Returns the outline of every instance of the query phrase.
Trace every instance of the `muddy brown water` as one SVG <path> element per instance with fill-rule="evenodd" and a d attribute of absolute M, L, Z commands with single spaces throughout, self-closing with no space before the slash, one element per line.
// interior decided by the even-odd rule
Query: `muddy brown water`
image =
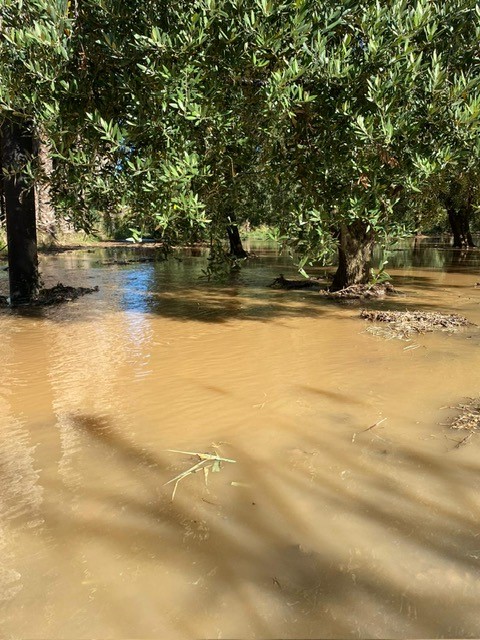
<path fill-rule="evenodd" d="M 205 258 L 186 255 L 163 264 L 101 265 L 99 261 L 126 253 L 120 251 L 77 252 L 41 258 L 45 282 L 100 287 L 100 292 L 56 308 L 1 312 L 0 471 L 0 635 L 5 638 L 219 638 L 480 637 L 480 436 L 456 450 L 461 435 L 442 425 L 453 411 L 441 408 L 480 393 L 480 330 L 473 326 L 455 335 L 438 333 L 416 337 L 412 343 L 378 338 L 366 333 L 356 305 L 331 304 L 312 292 L 276 291 L 264 286 L 280 273 L 294 274 L 287 261 L 263 249 L 233 283 L 212 286 L 199 279 Z M 399 309 L 418 308 L 461 313 L 480 326 L 479 252 L 461 253 L 428 247 L 415 255 L 407 249 L 392 254 L 390 271 L 404 296 L 376 304 Z M 217 473 L 191 475 L 179 483 L 173 503 L 171 479 L 196 461 L 167 449 L 217 453 L 234 460 Z M 384 418 L 378 427 L 358 433 Z"/>

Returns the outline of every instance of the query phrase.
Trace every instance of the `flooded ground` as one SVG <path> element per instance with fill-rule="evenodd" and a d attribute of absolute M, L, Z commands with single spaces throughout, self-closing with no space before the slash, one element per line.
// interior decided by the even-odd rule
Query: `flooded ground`
<path fill-rule="evenodd" d="M 261 250 L 233 284 L 215 286 L 198 279 L 205 264 L 203 257 L 186 256 L 161 264 L 103 265 L 104 259 L 127 255 L 120 250 L 78 251 L 41 259 L 45 284 L 98 285 L 101 291 L 57 308 L 1 312 L 0 463 L 0 635 L 5 638 L 231 638 L 480 637 L 480 438 L 455 449 L 462 436 L 443 425 L 453 411 L 443 408 L 480 393 L 480 330 L 474 326 L 455 335 L 433 334 L 416 337 L 414 350 L 400 340 L 387 341 L 367 334 L 357 304 L 337 305 L 312 292 L 278 291 L 266 287 L 279 273 L 294 274 L 287 260 Z M 393 251 L 388 269 L 404 296 L 370 304 L 395 309 L 423 309 L 461 313 L 480 326 L 480 251 L 456 252 L 434 248 Z M 209 451 L 234 460 L 217 473 L 191 475 L 179 483 L 173 503 L 171 479 L 196 461 L 168 450 Z M 376 428 L 359 433 L 384 418 Z"/>

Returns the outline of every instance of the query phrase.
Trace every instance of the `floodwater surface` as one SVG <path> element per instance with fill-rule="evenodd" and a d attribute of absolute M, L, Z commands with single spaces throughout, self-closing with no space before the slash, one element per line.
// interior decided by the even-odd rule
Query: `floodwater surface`
<path fill-rule="evenodd" d="M 59 307 L 1 312 L 0 470 L 0 635 L 5 638 L 231 638 L 480 637 L 480 438 L 456 448 L 463 435 L 445 426 L 457 402 L 480 395 L 480 330 L 474 325 L 454 335 L 440 333 L 418 336 L 410 343 L 379 338 L 368 333 L 357 304 L 336 305 L 309 291 L 279 291 L 267 287 L 274 277 L 295 272 L 286 260 L 260 250 L 234 282 L 218 285 L 199 279 L 206 259 L 189 255 L 163 263 L 101 264 L 108 258 L 125 256 L 121 249 L 43 256 L 41 267 L 46 284 L 99 285 L 99 292 Z M 378 307 L 458 312 L 480 326 L 479 252 L 458 253 L 429 248 L 391 254 L 390 271 L 403 296 L 369 304 Z M 198 471 L 175 484 L 167 482 L 199 461 L 197 457 L 171 451 L 210 452 L 229 459 L 218 473 Z"/>

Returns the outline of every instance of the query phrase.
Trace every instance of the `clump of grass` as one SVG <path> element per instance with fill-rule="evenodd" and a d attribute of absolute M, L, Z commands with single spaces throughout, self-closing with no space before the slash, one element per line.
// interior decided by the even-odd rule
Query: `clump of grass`
<path fill-rule="evenodd" d="M 222 463 L 235 463 L 235 460 L 222 457 L 215 453 L 209 453 L 185 451 L 168 449 L 167 451 L 174 453 L 178 453 L 191 456 L 194 456 L 198 458 L 198 462 L 186 470 L 165 483 L 164 486 L 175 483 L 171 499 L 173 502 L 179 482 L 190 475 L 194 474 L 201 469 L 203 469 L 206 485 L 208 482 L 208 475 L 210 470 L 213 472 L 219 472 L 222 467 Z"/>
<path fill-rule="evenodd" d="M 360 314 L 361 317 L 373 323 L 383 323 L 388 326 L 382 326 L 374 325 L 367 328 L 367 332 L 390 339 L 395 338 L 406 340 L 410 339 L 412 335 L 425 333 L 439 330 L 442 331 L 453 332 L 457 331 L 461 328 L 473 324 L 464 317 L 457 314 L 447 314 L 436 312 L 412 311 L 393 311 L 367 310 L 363 309 Z"/>

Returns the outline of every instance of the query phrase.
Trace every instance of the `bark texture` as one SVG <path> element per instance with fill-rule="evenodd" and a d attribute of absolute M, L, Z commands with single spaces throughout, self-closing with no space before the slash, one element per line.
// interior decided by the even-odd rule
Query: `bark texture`
<path fill-rule="evenodd" d="M 371 229 L 367 231 L 367 224 L 359 220 L 349 225 L 343 224 L 338 234 L 338 267 L 329 291 L 334 292 L 355 284 L 367 284 L 370 279 L 370 267 L 371 258 L 374 242 L 374 237 Z"/>
<path fill-rule="evenodd" d="M 37 135 L 36 146 L 38 162 L 41 176 L 41 180 L 35 184 L 35 191 L 37 226 L 38 230 L 55 239 L 57 231 L 57 224 L 54 209 L 51 203 L 49 180 L 53 172 L 53 164 L 50 147 L 45 142 L 40 131 Z"/>
<path fill-rule="evenodd" d="M 38 265 L 34 190 L 22 168 L 33 154 L 33 131 L 21 121 L 5 121 L 1 127 L 0 134 L 1 162 L 4 173 L 2 177 L 3 194 L 5 207 L 8 251 L 10 302 L 11 306 L 30 302 L 38 291 Z"/>

